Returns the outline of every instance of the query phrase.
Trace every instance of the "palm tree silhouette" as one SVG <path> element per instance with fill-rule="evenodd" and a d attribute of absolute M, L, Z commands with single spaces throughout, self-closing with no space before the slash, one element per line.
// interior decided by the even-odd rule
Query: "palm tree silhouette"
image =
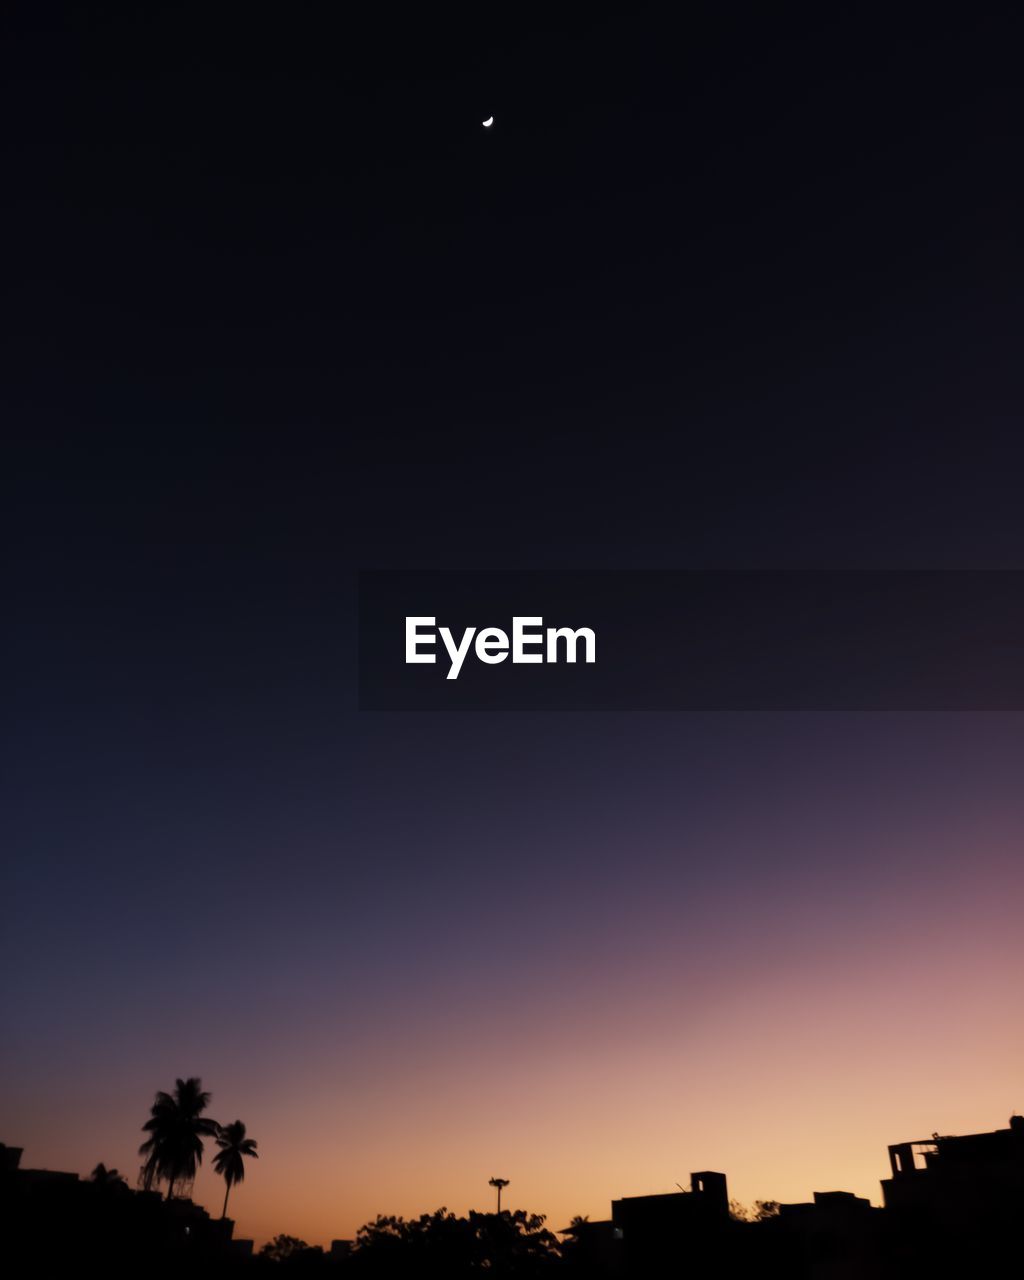
<path fill-rule="evenodd" d="M 258 1158 L 256 1141 L 246 1136 L 246 1126 L 239 1119 L 226 1126 L 219 1127 L 216 1137 L 216 1145 L 220 1148 L 213 1160 L 213 1168 L 225 1178 L 226 1186 L 222 1218 L 226 1217 L 228 1198 L 233 1183 L 244 1181 L 244 1157 Z"/>
<path fill-rule="evenodd" d="M 175 1183 L 180 1179 L 192 1180 L 202 1159 L 204 1137 L 217 1135 L 219 1127 L 216 1121 L 200 1115 L 210 1103 L 211 1095 L 201 1089 L 201 1079 L 194 1077 L 185 1080 L 177 1078 L 174 1093 L 158 1092 L 151 1108 L 151 1118 L 142 1128 L 151 1135 L 140 1147 L 139 1153 L 147 1157 L 142 1172 L 143 1187 L 148 1191 L 155 1181 L 166 1180 L 168 1184 L 166 1200 L 172 1199 Z"/>

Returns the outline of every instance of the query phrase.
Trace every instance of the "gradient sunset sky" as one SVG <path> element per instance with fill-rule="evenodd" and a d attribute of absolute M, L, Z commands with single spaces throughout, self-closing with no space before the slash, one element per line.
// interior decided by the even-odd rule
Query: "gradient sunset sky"
<path fill-rule="evenodd" d="M 16 326 L 0 409 L 16 429 L 0 497 L 8 521 L 2 791 L 4 878 L 0 1141 L 25 1147 L 25 1165 L 88 1172 L 99 1160 L 135 1179 L 149 1103 L 178 1076 L 200 1075 L 218 1121 L 244 1120 L 261 1153 L 230 1203 L 239 1236 L 349 1237 L 375 1214 L 491 1207 L 490 1176 L 510 1178 L 505 1204 L 547 1214 L 554 1229 L 623 1195 L 672 1190 L 694 1169 L 724 1170 L 733 1198 L 795 1200 L 839 1188 L 878 1198 L 889 1142 L 1001 1127 L 1024 1106 L 1022 713 L 376 714 L 355 711 L 355 571 L 376 568 L 1024 568 L 1018 351 L 1008 328 L 1021 261 L 1013 166 L 1013 24 L 977 13 L 956 28 L 890 21 L 883 33 L 842 14 L 719 14 L 699 6 L 671 36 L 645 24 L 446 29 L 432 20 L 401 34 L 328 17 L 287 28 L 156 18 L 13 30 L 7 39 Z M 216 1213 L 223 1195 L 207 1155 L 195 1197 Z"/>

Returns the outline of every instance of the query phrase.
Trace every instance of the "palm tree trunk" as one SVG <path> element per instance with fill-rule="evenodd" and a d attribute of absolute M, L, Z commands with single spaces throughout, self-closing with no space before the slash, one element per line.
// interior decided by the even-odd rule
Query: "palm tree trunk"
<path fill-rule="evenodd" d="M 176 1180 L 176 1173 L 172 1173 L 168 1180 L 168 1189 L 166 1197 L 166 1201 L 170 1201 L 172 1198 L 174 1184 Z"/>
<path fill-rule="evenodd" d="M 226 1211 L 228 1202 L 228 1198 L 231 1187 L 231 1182 L 226 1180 L 226 1188 L 222 1214 L 222 1221 L 226 1216 Z"/>

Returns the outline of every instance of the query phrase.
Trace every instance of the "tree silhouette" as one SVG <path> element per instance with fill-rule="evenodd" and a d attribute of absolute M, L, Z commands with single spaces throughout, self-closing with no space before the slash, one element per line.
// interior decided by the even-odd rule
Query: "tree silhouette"
<path fill-rule="evenodd" d="M 151 1135 L 139 1148 L 139 1153 L 147 1158 L 142 1171 L 142 1186 L 149 1191 L 155 1181 L 167 1180 L 167 1201 L 172 1198 L 175 1183 L 180 1179 L 192 1180 L 202 1159 L 204 1137 L 217 1135 L 219 1127 L 216 1121 L 201 1115 L 211 1101 L 211 1094 L 202 1090 L 200 1078 L 192 1077 L 186 1080 L 177 1078 L 174 1093 L 158 1092 L 151 1108 L 151 1117 L 142 1128 Z"/>
<path fill-rule="evenodd" d="M 237 1120 L 228 1125 L 219 1127 L 216 1137 L 216 1144 L 220 1149 L 214 1157 L 213 1166 L 216 1172 L 225 1178 L 226 1186 L 222 1217 L 225 1218 L 230 1189 L 234 1183 L 243 1181 L 245 1176 L 244 1157 L 258 1158 L 256 1141 L 246 1136 L 246 1128 L 243 1122 Z"/>
<path fill-rule="evenodd" d="M 542 1269 L 555 1266 L 559 1261 L 557 1239 L 544 1228 L 544 1217 L 518 1210 L 501 1214 L 470 1212 L 467 1217 L 459 1217 L 444 1208 L 408 1221 L 399 1217 L 380 1217 L 359 1229 L 352 1258 L 354 1271 L 368 1276 L 420 1280 L 435 1277 L 453 1280 L 486 1272 L 494 1276 L 532 1276 Z"/>
<path fill-rule="evenodd" d="M 93 1184 L 107 1188 L 117 1186 L 125 1185 L 125 1180 L 116 1168 L 108 1169 L 102 1161 L 95 1166 L 89 1178 Z"/>
<path fill-rule="evenodd" d="M 323 1249 L 318 1246 L 311 1246 L 299 1238 L 280 1233 L 261 1248 L 258 1256 L 278 1264 L 313 1262 L 323 1258 Z"/>
<path fill-rule="evenodd" d="M 757 1223 L 766 1221 L 779 1215 L 779 1203 L 772 1200 L 755 1200 L 753 1207 L 749 1208 L 737 1200 L 729 1200 L 729 1207 L 730 1217 L 735 1221 L 747 1223 Z"/>

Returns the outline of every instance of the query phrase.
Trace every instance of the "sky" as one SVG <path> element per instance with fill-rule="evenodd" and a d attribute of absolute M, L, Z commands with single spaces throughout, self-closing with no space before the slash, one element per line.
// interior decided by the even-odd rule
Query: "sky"
<path fill-rule="evenodd" d="M 951 23 L 791 10 L 782 15 L 694 6 L 684 18 L 542 19 L 499 13 L 463 26 L 432 16 L 401 31 L 334 14 L 209 21 L 183 12 L 12 24 L 4 43 L 11 264 L 4 514 L 3 939 L 0 1141 L 25 1147 L 25 1165 L 88 1171 L 100 1160 L 134 1178 L 149 1103 L 178 1076 L 200 1075 L 218 1121 L 244 1120 L 261 1154 L 231 1198 L 237 1234 L 263 1241 L 281 1230 L 323 1244 L 376 1216 L 489 1207 L 493 1174 L 512 1180 L 505 1200 L 563 1226 L 623 1195 L 672 1190 L 695 1169 L 723 1169 L 736 1199 L 806 1200 L 814 1190 L 850 1189 L 878 1201 L 888 1142 L 1001 1127 L 1024 1103 L 1020 969 L 1022 713 L 367 713 L 356 707 L 355 572 L 383 568 L 1021 568 L 1018 312 L 1019 255 L 1012 17 L 984 6 Z M 204 1165 L 195 1196 L 218 1213 L 222 1190 Z"/>

